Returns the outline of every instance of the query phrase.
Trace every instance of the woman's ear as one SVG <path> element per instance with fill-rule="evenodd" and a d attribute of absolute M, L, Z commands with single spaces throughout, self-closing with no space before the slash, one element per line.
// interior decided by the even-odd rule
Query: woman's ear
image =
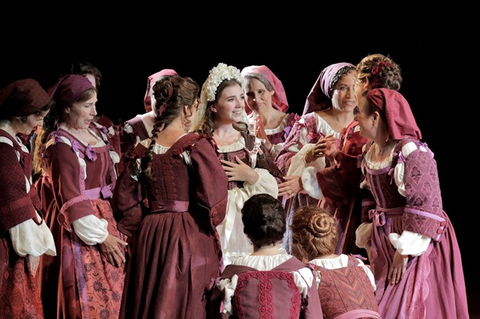
<path fill-rule="evenodd" d="M 217 111 L 215 104 L 211 104 L 213 105 L 209 106 L 211 111 L 216 113 Z"/>
<path fill-rule="evenodd" d="M 362 90 L 366 90 L 367 91 L 371 89 L 371 87 L 368 77 L 366 77 L 362 80 L 364 80 L 362 83 Z"/>
<path fill-rule="evenodd" d="M 374 111 L 372 115 L 372 118 L 375 124 L 379 124 L 378 123 L 380 119 L 380 113 L 378 111 Z"/>
<path fill-rule="evenodd" d="M 186 116 L 190 116 L 192 113 L 189 106 L 188 105 L 184 105 L 183 110 L 184 115 Z"/>

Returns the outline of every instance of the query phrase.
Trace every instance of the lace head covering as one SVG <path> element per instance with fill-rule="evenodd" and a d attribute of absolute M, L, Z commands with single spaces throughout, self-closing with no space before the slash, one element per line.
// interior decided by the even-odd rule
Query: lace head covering
<path fill-rule="evenodd" d="M 196 127 L 200 126 L 204 119 L 209 102 L 212 102 L 216 100 L 216 96 L 217 90 L 221 83 L 226 80 L 235 80 L 240 83 L 243 90 L 243 78 L 239 69 L 234 66 L 228 65 L 224 63 L 220 63 L 215 67 L 214 67 L 209 71 L 209 75 L 205 81 L 202 86 L 200 97 L 200 102 L 198 108 L 194 125 L 192 127 L 196 128 Z M 246 112 L 244 112 L 243 121 L 246 123 L 248 123 Z"/>
<path fill-rule="evenodd" d="M 151 95 L 153 86 L 158 80 L 164 76 L 178 76 L 178 74 L 175 70 L 171 69 L 162 69 L 162 70 L 151 75 L 147 78 L 147 86 L 144 98 L 144 105 L 146 112 L 150 112 L 151 110 Z"/>
<path fill-rule="evenodd" d="M 402 94 L 394 90 L 382 88 L 371 89 L 367 94 L 367 99 L 371 105 L 375 107 L 378 111 L 384 115 L 386 120 L 391 138 L 398 140 L 408 136 L 413 137 L 419 140 L 422 138 L 420 130 L 417 125 L 409 104 Z"/>
<path fill-rule="evenodd" d="M 48 94 L 36 80 L 29 78 L 25 79 L 17 80 L 9 84 L 0 90 L 0 106 L 4 115 L 8 114 L 11 116 L 27 116 L 40 110 L 48 104 L 51 100 L 51 98 Z"/>
<path fill-rule="evenodd" d="M 353 64 L 345 62 L 338 63 L 332 64 L 323 69 L 309 93 L 304 108 L 303 114 L 327 109 L 332 106 L 331 99 L 331 95 L 332 89 L 336 83 L 345 72 L 342 72 L 345 68 L 354 70 L 356 68 Z"/>
<path fill-rule="evenodd" d="M 284 87 L 281 81 L 277 77 L 267 66 L 263 65 L 254 65 L 245 67 L 241 72 L 241 74 L 244 78 L 248 76 L 254 77 L 258 79 L 259 75 L 264 77 L 268 81 L 269 81 L 273 88 L 275 93 L 272 97 L 272 106 L 276 109 L 285 112 L 288 110 L 288 103 Z M 246 104 L 247 110 L 246 108 L 247 113 L 251 112 L 251 111 Z"/>

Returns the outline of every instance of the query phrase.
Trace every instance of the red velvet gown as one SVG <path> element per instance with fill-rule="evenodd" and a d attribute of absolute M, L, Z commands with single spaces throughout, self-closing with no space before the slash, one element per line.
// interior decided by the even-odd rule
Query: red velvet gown
<path fill-rule="evenodd" d="M 114 205 L 120 229 L 132 238 L 130 243 L 131 255 L 128 264 L 120 318 L 130 319 L 165 318 L 206 318 L 206 311 L 209 289 L 222 268 L 222 254 L 218 236 L 215 228 L 225 217 L 227 201 L 228 181 L 214 148 L 210 141 L 191 132 L 178 139 L 176 143 L 169 148 L 161 147 L 159 151 L 152 152 L 140 142 L 133 152 L 138 155 L 139 160 L 150 154 L 152 158 L 148 165 L 151 171 L 152 179 L 137 173 L 136 161 L 132 161 L 118 179 L 114 196 Z"/>
<path fill-rule="evenodd" d="M 101 255 L 98 245 L 89 245 L 83 242 L 73 229 L 72 222 L 88 215 L 93 215 L 108 222 L 108 233 L 119 238 L 123 238 L 117 227 L 110 202 L 116 179 L 116 173 L 111 153 L 115 153 L 113 147 L 109 142 L 109 133 L 97 124 L 92 123 L 90 127 L 104 142 L 103 146 L 97 147 L 87 146 L 63 129 L 52 132 L 48 141 L 43 159 L 46 173 L 38 182 L 41 184 L 43 205 L 49 208 L 45 219 L 55 239 L 57 250 L 57 257 L 42 256 L 40 279 L 42 284 L 42 299 L 44 304 L 46 318 L 117 318 L 119 313 L 124 282 L 124 265 L 118 268 L 109 262 Z M 46 201 L 54 199 L 48 205 Z"/>

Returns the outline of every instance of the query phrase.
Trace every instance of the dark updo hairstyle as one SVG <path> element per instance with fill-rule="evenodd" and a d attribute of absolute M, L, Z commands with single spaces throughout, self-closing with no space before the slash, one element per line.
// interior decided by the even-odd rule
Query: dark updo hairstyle
<path fill-rule="evenodd" d="M 79 60 L 78 60 L 71 63 L 66 70 L 62 72 L 61 77 L 62 77 L 67 74 L 76 74 L 85 76 L 89 74 L 93 75 L 95 79 L 95 84 L 98 91 L 102 77 L 102 73 L 96 66 L 91 63 L 87 61 Z"/>
<path fill-rule="evenodd" d="M 389 57 L 378 53 L 376 54 L 371 54 L 364 57 L 357 65 L 357 77 L 358 81 L 362 81 L 367 77 L 372 88 L 386 88 L 399 91 L 403 80 L 401 74 L 400 66 Z"/>
<path fill-rule="evenodd" d="M 325 209 L 317 206 L 307 205 L 297 209 L 294 213 L 290 227 L 292 234 L 292 243 L 296 246 L 302 257 L 309 261 L 319 257 L 334 254 L 338 239 L 338 225 L 334 217 Z"/>
<path fill-rule="evenodd" d="M 258 248 L 262 246 L 275 244 L 282 240 L 286 229 L 286 212 L 281 203 L 278 199 L 268 194 L 255 194 L 246 201 L 241 211 L 242 213 L 242 220 L 244 224 L 244 232 L 251 241 L 254 246 Z"/>

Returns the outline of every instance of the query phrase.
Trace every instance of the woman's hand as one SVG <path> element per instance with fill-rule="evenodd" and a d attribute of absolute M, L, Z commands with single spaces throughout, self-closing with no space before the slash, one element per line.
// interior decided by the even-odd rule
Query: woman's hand
<path fill-rule="evenodd" d="M 264 126 L 260 117 L 260 115 L 257 115 L 255 119 L 255 136 L 263 140 L 264 145 L 267 150 L 270 151 L 272 147 L 272 145 L 265 131 Z"/>
<path fill-rule="evenodd" d="M 237 163 L 229 162 L 231 161 L 221 160 L 222 165 L 226 174 L 228 177 L 228 181 L 245 181 L 253 185 L 257 182 L 259 178 L 259 174 L 253 169 L 242 161 L 237 155 L 235 159 Z"/>
<path fill-rule="evenodd" d="M 321 157 L 327 156 L 330 157 L 334 157 L 337 151 L 336 144 L 337 139 L 331 134 L 324 137 L 320 138 L 310 150 L 306 153 L 305 160 L 308 163 L 312 162 L 316 160 Z"/>
<path fill-rule="evenodd" d="M 40 256 L 36 257 L 31 255 L 27 255 L 27 262 L 28 268 L 35 278 L 35 275 L 39 264 L 40 258 Z"/>
<path fill-rule="evenodd" d="M 286 195 L 288 195 L 286 199 L 290 199 L 303 190 L 303 187 L 301 181 L 301 176 L 285 176 L 283 177 L 285 181 L 285 182 L 280 183 L 278 186 L 279 193 L 279 197 Z"/>
<path fill-rule="evenodd" d="M 408 255 L 406 256 L 401 255 L 397 250 L 394 255 L 393 262 L 391 266 L 390 267 L 387 279 L 389 280 L 389 285 L 394 285 L 400 282 L 402 278 L 405 273 L 408 261 Z"/>
<path fill-rule="evenodd" d="M 109 262 L 116 267 L 120 267 L 126 260 L 124 255 L 118 245 L 127 246 L 128 243 L 110 234 L 109 234 L 104 242 L 98 245 L 101 253 L 106 259 Z"/>

